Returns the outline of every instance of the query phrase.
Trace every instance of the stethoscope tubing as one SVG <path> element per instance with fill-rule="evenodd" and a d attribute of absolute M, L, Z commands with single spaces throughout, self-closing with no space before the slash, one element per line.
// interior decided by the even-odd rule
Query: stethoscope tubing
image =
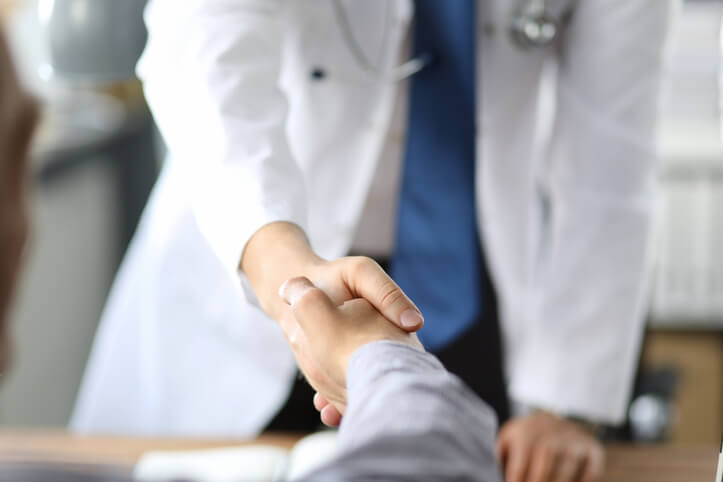
<path fill-rule="evenodd" d="M 545 47 L 552 44 L 558 36 L 561 21 L 549 14 L 545 0 L 526 0 L 526 4 L 521 7 L 512 22 L 510 29 L 513 38 L 520 48 L 524 49 Z M 394 81 L 402 81 L 420 72 L 432 63 L 434 57 L 430 54 L 422 54 L 388 70 L 381 69 L 370 60 L 357 40 L 353 33 L 350 20 L 341 0 L 330 0 L 345 43 L 355 61 L 362 70 L 383 80 Z M 389 8 L 386 9 L 385 27 L 389 24 Z"/>

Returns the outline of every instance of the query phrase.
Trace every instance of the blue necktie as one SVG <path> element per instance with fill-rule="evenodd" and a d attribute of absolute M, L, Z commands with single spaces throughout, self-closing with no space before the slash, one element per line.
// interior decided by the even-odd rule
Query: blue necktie
<path fill-rule="evenodd" d="M 432 54 L 435 62 L 411 79 L 408 128 L 396 238 L 396 246 L 389 273 L 421 310 L 425 318 L 425 326 L 418 335 L 425 346 L 432 351 L 443 348 L 479 320 L 482 306 L 483 264 L 476 222 L 475 198 L 476 86 L 476 0 L 416 0 L 414 37 L 414 55 Z"/>

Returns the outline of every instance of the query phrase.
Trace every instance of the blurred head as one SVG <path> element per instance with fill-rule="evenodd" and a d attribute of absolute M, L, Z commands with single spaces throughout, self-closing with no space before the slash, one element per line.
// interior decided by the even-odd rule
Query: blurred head
<path fill-rule="evenodd" d="M 35 101 L 23 91 L 16 75 L 4 37 L 0 31 L 0 374 L 5 369 L 9 358 L 9 338 L 7 322 L 9 308 L 20 268 L 20 262 L 28 231 L 28 222 L 26 206 L 26 181 L 29 147 L 36 124 L 37 108 Z"/>

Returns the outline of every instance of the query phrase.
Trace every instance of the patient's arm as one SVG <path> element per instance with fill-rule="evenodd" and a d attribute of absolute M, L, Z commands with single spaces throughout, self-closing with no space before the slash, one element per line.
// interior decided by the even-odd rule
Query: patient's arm
<path fill-rule="evenodd" d="M 447 372 L 434 356 L 400 343 L 384 341 L 366 345 L 355 352 L 349 364 L 348 373 L 348 407 L 339 431 L 339 454 L 331 464 L 309 476 L 307 480 L 354 480 L 365 479 L 394 480 L 466 480 L 497 481 L 501 480 L 494 452 L 496 424 L 494 413 L 456 377 Z"/>
<path fill-rule="evenodd" d="M 431 480 L 458 478 L 469 480 L 498 481 L 500 477 L 494 453 L 496 422 L 491 410 L 456 377 L 447 372 L 433 355 L 425 353 L 414 335 L 409 335 L 392 325 L 364 300 L 353 300 L 338 308 L 306 279 L 296 279 L 286 283 L 280 292 L 291 305 L 281 324 L 302 370 L 315 388 L 345 414 L 340 431 L 340 450 L 337 458 L 328 466 L 309 476 L 308 480 L 390 479 Z"/>

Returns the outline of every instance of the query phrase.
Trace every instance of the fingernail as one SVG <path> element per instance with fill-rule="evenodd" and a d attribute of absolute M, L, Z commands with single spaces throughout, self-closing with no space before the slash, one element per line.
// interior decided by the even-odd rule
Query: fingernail
<path fill-rule="evenodd" d="M 303 277 L 299 277 L 286 280 L 279 289 L 279 294 L 286 302 L 292 306 L 308 291 L 314 287 L 309 280 Z"/>
<path fill-rule="evenodd" d="M 411 328 L 421 325 L 424 321 L 422 315 L 415 310 L 411 309 L 406 309 L 401 315 L 400 319 L 401 323 L 404 327 Z"/>

